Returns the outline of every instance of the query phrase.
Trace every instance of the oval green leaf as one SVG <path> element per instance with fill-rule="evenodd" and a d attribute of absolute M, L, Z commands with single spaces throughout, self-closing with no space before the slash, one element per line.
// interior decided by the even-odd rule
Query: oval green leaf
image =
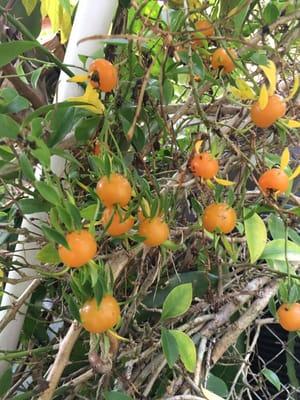
<path fill-rule="evenodd" d="M 249 251 L 250 255 L 250 259 L 251 263 L 255 263 L 259 258 L 263 251 L 266 245 L 267 239 L 267 231 L 264 222 L 258 214 L 254 213 L 252 216 L 244 221 L 246 238 Z M 244 215 L 246 214 L 246 210 L 244 210 Z"/>
<path fill-rule="evenodd" d="M 165 300 L 163 306 L 162 315 L 161 319 L 164 320 L 177 317 L 185 313 L 189 308 L 191 304 L 192 300 L 192 295 L 193 291 L 191 282 L 187 284 L 183 284 L 176 287 L 171 291 Z"/>
<path fill-rule="evenodd" d="M 50 203 L 55 205 L 59 205 L 61 202 L 61 200 L 58 194 L 54 188 L 48 184 L 44 182 L 36 182 L 36 184 L 35 185 L 38 191 L 44 199 Z"/>
<path fill-rule="evenodd" d="M 161 341 L 163 352 L 166 358 L 168 364 L 170 368 L 172 368 L 177 360 L 179 354 L 176 340 L 175 338 L 169 330 L 163 329 L 162 332 L 161 337 Z"/>
<path fill-rule="evenodd" d="M 178 350 L 180 357 L 181 360 L 187 370 L 187 371 L 192 372 L 195 370 L 196 364 L 196 350 L 195 345 L 191 338 L 186 334 L 183 332 L 176 330 L 170 330 L 169 333 L 175 338 L 177 345 Z"/>
<path fill-rule="evenodd" d="M 264 368 L 261 372 L 268 381 L 279 391 L 281 387 L 281 383 L 279 379 L 279 378 L 276 373 L 271 370 L 267 368 Z"/>
<path fill-rule="evenodd" d="M 286 259 L 292 262 L 296 262 L 300 261 L 300 246 L 290 241 L 286 241 L 283 239 L 277 239 L 272 241 L 268 242 L 263 252 L 260 256 L 259 259 L 274 260 L 285 261 Z"/>
<path fill-rule="evenodd" d="M 9 63 L 13 60 L 19 55 L 38 46 L 38 43 L 33 41 L 24 41 L 18 40 L 20 41 L 14 41 L 2 43 L 0 45 L 0 67 L 1 67 Z"/>
<path fill-rule="evenodd" d="M 0 137 L 3 138 L 9 138 L 16 139 L 20 129 L 19 125 L 9 116 L 8 115 L 0 114 Z"/>

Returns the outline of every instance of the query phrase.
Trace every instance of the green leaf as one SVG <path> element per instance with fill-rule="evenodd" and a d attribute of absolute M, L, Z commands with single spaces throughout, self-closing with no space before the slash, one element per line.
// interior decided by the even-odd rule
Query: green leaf
<path fill-rule="evenodd" d="M 172 102 L 172 100 L 174 96 L 174 84 L 169 80 L 165 80 L 163 86 L 163 97 L 165 105 L 167 105 Z"/>
<path fill-rule="evenodd" d="M 67 201 L 65 202 L 65 206 L 69 214 L 71 215 L 72 219 L 75 229 L 80 229 L 81 227 L 81 216 L 79 211 L 77 207 L 71 203 Z"/>
<path fill-rule="evenodd" d="M 166 358 L 168 364 L 170 368 L 172 368 L 177 360 L 179 354 L 177 344 L 175 337 L 171 334 L 169 330 L 163 329 L 162 330 L 161 337 L 161 341 L 163 352 Z"/>
<path fill-rule="evenodd" d="M 110 392 L 104 392 L 104 396 L 105 400 L 131 400 L 133 399 L 129 396 L 121 392 L 117 391 L 112 391 Z"/>
<path fill-rule="evenodd" d="M 12 385 L 12 368 L 10 367 L 8 367 L 5 371 L 0 378 L 0 396 L 1 396 L 5 395 Z"/>
<path fill-rule="evenodd" d="M 36 6 L 38 0 L 22 0 L 22 3 L 26 11 L 27 15 L 31 15 L 31 14 Z"/>
<path fill-rule="evenodd" d="M 84 208 L 80 211 L 81 217 L 89 221 L 93 220 L 98 206 L 96 205 L 98 204 L 92 204 Z"/>
<path fill-rule="evenodd" d="M 294 284 L 293 284 L 289 291 L 288 302 L 289 303 L 291 304 L 297 302 L 299 299 L 299 292 L 298 285 Z"/>
<path fill-rule="evenodd" d="M 67 134 L 71 131 L 74 123 L 75 109 L 74 107 L 70 107 L 66 109 L 61 108 L 55 109 L 48 114 L 47 118 L 51 123 L 51 128 L 52 132 L 47 144 L 51 147 L 60 142 L 65 136 Z"/>
<path fill-rule="evenodd" d="M 99 277 L 99 272 L 96 264 L 93 263 L 88 266 L 89 267 L 89 271 L 91 279 L 92 287 L 94 288 L 96 285 L 98 281 Z"/>
<path fill-rule="evenodd" d="M 19 134 L 20 128 L 18 124 L 9 116 L 8 115 L 0 114 L 0 137 L 3 138 L 9 138 L 16 139 L 18 134 Z M 1 49 L 1 43 L 0 48 Z M 0 53 L 1 55 L 1 50 Z"/>
<path fill-rule="evenodd" d="M 214 393 L 219 396 L 226 398 L 228 395 L 228 389 L 226 384 L 223 380 L 216 376 L 210 373 L 209 373 L 208 377 L 207 384 L 206 388 Z"/>
<path fill-rule="evenodd" d="M 169 333 L 175 338 L 177 345 L 177 346 L 181 361 L 182 361 L 185 367 L 189 372 L 193 372 L 195 370 L 196 364 L 196 350 L 195 345 L 191 338 L 183 332 L 176 330 L 169 330 Z"/>
<path fill-rule="evenodd" d="M 32 87 L 36 89 L 37 87 L 38 82 L 41 74 L 43 71 L 43 67 L 39 67 L 41 68 L 38 68 L 33 72 L 31 76 L 31 81 L 30 79 Z"/>
<path fill-rule="evenodd" d="M 250 4 L 245 2 L 244 6 L 243 4 L 244 0 L 243 0 L 238 3 L 239 8 L 241 5 L 240 12 L 233 17 L 234 25 L 236 34 L 239 34 L 241 31 L 247 15 L 250 5 Z"/>
<path fill-rule="evenodd" d="M 268 227 L 272 236 L 273 239 L 284 239 L 285 237 L 285 226 L 281 218 L 274 214 L 271 214 L 269 218 L 268 219 Z"/>
<path fill-rule="evenodd" d="M 276 21 L 280 14 L 279 10 L 278 9 L 275 4 L 270 2 L 265 8 L 263 12 L 263 18 L 266 24 L 271 24 L 275 21 Z"/>
<path fill-rule="evenodd" d="M 254 213 L 250 218 L 244 220 L 246 238 L 249 251 L 250 255 L 250 259 L 251 263 L 255 263 L 259 258 L 263 251 L 266 245 L 267 239 L 267 231 L 264 222 L 258 214 Z M 244 210 L 244 215 L 246 215 L 247 210 Z"/>
<path fill-rule="evenodd" d="M 48 203 L 35 199 L 21 199 L 18 203 L 19 206 L 23 214 L 30 214 L 40 212 L 48 212 L 50 207 Z"/>
<path fill-rule="evenodd" d="M 277 318 L 277 309 L 275 301 L 273 296 L 268 303 L 268 308 L 270 312 L 274 318 Z"/>
<path fill-rule="evenodd" d="M 64 296 L 66 299 L 70 313 L 73 319 L 80 321 L 80 316 L 79 309 L 77 304 L 74 300 L 71 295 L 64 294 L 66 295 Z"/>
<path fill-rule="evenodd" d="M 35 177 L 33 168 L 32 167 L 30 162 L 25 153 L 22 153 L 19 158 L 19 161 L 21 169 L 25 178 L 26 178 L 31 182 L 35 181 Z"/>
<path fill-rule="evenodd" d="M 97 283 L 93 288 L 93 290 L 97 305 L 99 305 L 101 302 L 103 298 L 104 294 L 104 290 L 102 282 L 98 277 L 98 281 Z"/>
<path fill-rule="evenodd" d="M 177 317 L 185 313 L 189 308 L 191 304 L 193 292 L 191 283 L 186 283 L 188 284 L 183 284 L 176 287 L 172 290 L 164 301 L 161 319 L 164 320 Z"/>
<path fill-rule="evenodd" d="M 58 205 L 56 207 L 60 221 L 64 224 L 67 230 L 69 231 L 73 230 L 72 218 L 71 217 L 67 210 L 63 207 Z"/>
<path fill-rule="evenodd" d="M 78 123 L 75 128 L 75 136 L 77 140 L 81 142 L 85 142 L 89 140 L 94 133 L 98 126 L 99 122 L 99 117 L 93 117 L 95 116 L 91 117 L 85 117 L 81 119 Z"/>
<path fill-rule="evenodd" d="M 270 383 L 279 391 L 280 391 L 281 387 L 281 383 L 279 378 L 276 373 L 275 373 L 271 370 L 267 368 L 264 368 L 261 372 Z"/>
<path fill-rule="evenodd" d="M 0 68 L 5 65 L 9 63 L 21 54 L 38 46 L 37 42 L 20 40 L 18 41 L 14 41 L 2 43 L 0 45 Z"/>
<path fill-rule="evenodd" d="M 8 87 L 3 89 L 0 92 L 0 113 L 6 114 L 7 113 L 17 113 L 30 107 L 30 105 L 29 101 L 25 98 L 19 95 L 17 91 L 12 88 Z"/>
<path fill-rule="evenodd" d="M 53 187 L 48 184 L 44 182 L 36 182 L 35 186 L 43 198 L 50 203 L 55 205 L 59 205 L 61 202 L 60 196 L 59 196 L 57 192 Z"/>
<path fill-rule="evenodd" d="M 296 261 L 300 261 L 300 246 L 290 241 L 286 241 L 283 239 L 277 239 L 272 241 L 268 242 L 263 252 L 259 258 L 261 259 L 285 261 L 287 256 L 287 260 L 292 262 Z"/>
<path fill-rule="evenodd" d="M 63 235 L 55 230 L 44 225 L 41 228 L 46 238 L 50 240 L 50 241 L 54 241 L 69 249 L 68 243 Z"/>
<path fill-rule="evenodd" d="M 288 228 L 288 236 L 292 241 L 298 245 L 300 245 L 300 236 L 297 232 L 297 231 L 291 228 Z"/>
<path fill-rule="evenodd" d="M 42 139 L 38 138 L 34 138 L 37 148 L 33 150 L 31 150 L 31 154 L 41 163 L 43 167 L 48 168 L 50 167 L 50 159 L 51 155 L 50 151 L 48 147 Z"/>
<path fill-rule="evenodd" d="M 60 260 L 56 246 L 52 243 L 48 243 L 38 252 L 36 257 L 41 263 L 45 264 L 49 263 L 50 264 L 57 264 L 61 261 Z"/>

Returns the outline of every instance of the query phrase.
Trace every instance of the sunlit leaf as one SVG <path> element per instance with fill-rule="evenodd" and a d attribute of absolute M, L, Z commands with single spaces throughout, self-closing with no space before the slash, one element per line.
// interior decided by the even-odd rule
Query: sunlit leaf
<path fill-rule="evenodd" d="M 268 91 L 266 86 L 264 83 L 261 88 L 259 97 L 258 101 L 260 109 L 263 110 L 265 109 L 268 103 L 269 99 Z"/>
<path fill-rule="evenodd" d="M 293 180 L 294 179 L 298 176 L 300 175 L 300 165 L 299 165 L 292 174 L 289 178 L 289 180 Z"/>
<path fill-rule="evenodd" d="M 223 179 L 222 179 L 215 177 L 214 180 L 219 184 L 223 186 L 231 186 L 235 184 L 235 182 Z"/>
<path fill-rule="evenodd" d="M 295 77 L 294 82 L 294 84 L 291 90 L 289 96 L 285 99 L 288 100 L 289 100 L 293 98 L 297 92 L 299 87 L 299 83 L 300 79 L 299 80 L 299 75 L 298 73 Z"/>
<path fill-rule="evenodd" d="M 249 84 L 244 80 L 240 78 L 237 78 L 235 82 L 240 92 L 241 98 L 241 99 L 248 100 L 246 99 L 253 100 L 257 97 L 256 96 L 255 93 Z"/>
<path fill-rule="evenodd" d="M 61 42 L 64 43 L 66 42 L 69 36 L 72 24 L 71 21 L 71 13 L 62 5 L 60 0 L 41 0 L 41 13 L 43 17 L 48 16 L 51 22 L 51 27 L 53 32 L 60 32 L 61 38 Z"/>
<path fill-rule="evenodd" d="M 211 180 L 209 179 L 206 180 L 207 185 L 210 189 L 214 189 L 215 187 L 215 186 Z"/>
<path fill-rule="evenodd" d="M 249 250 L 251 263 L 255 263 L 260 256 L 264 250 L 266 245 L 267 239 L 267 231 L 263 220 L 258 214 L 254 213 L 250 218 L 246 218 L 244 222 L 247 244 Z M 247 215 L 247 210 L 245 210 L 243 215 Z"/>
<path fill-rule="evenodd" d="M 197 140 L 194 147 L 196 153 L 200 153 L 201 148 L 203 141 L 201 140 Z"/>
<path fill-rule="evenodd" d="M 22 0 L 22 3 L 25 9 L 28 16 L 31 15 L 37 4 L 37 0 Z"/>
<path fill-rule="evenodd" d="M 201 392 L 202 390 L 204 397 L 205 395 L 205 399 L 210 400 L 224 400 L 223 398 L 206 389 L 202 387 L 201 388 Z"/>
<path fill-rule="evenodd" d="M 260 65 L 261 68 L 264 72 L 269 82 L 269 86 L 268 92 L 271 97 L 274 93 L 276 88 L 276 67 L 273 61 L 269 60 L 267 65 L 266 66 L 262 65 Z"/>
<path fill-rule="evenodd" d="M 280 168 L 283 170 L 287 167 L 289 163 L 290 157 L 289 149 L 286 147 L 283 152 L 281 156 Z"/>
<path fill-rule="evenodd" d="M 294 120 L 288 120 L 282 119 L 281 121 L 287 126 L 290 128 L 300 128 L 300 121 Z"/>
<path fill-rule="evenodd" d="M 88 76 L 86 74 L 84 75 L 76 75 L 68 79 L 68 82 L 82 83 L 87 81 L 88 80 Z"/>
<path fill-rule="evenodd" d="M 83 96 L 69 98 L 68 101 L 77 102 L 87 103 L 89 105 L 80 105 L 79 107 L 86 109 L 94 113 L 99 114 L 103 114 L 105 109 L 103 104 L 99 98 L 99 93 L 92 86 L 88 84 L 85 92 Z"/>

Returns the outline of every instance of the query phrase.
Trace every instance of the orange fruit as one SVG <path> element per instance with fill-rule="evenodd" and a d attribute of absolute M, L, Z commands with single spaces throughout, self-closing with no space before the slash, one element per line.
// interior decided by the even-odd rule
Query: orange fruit
<path fill-rule="evenodd" d="M 116 67 L 108 61 L 104 59 L 96 59 L 90 64 L 89 69 L 89 78 L 91 85 L 95 88 L 99 89 L 104 92 L 109 92 L 113 90 L 117 86 L 118 80 L 118 73 Z"/>
<path fill-rule="evenodd" d="M 147 218 L 143 219 L 140 223 L 139 230 L 139 235 L 145 237 L 144 243 L 150 247 L 159 246 L 167 240 L 169 236 L 169 228 L 167 224 L 159 217 L 155 217 L 151 219 Z"/>
<path fill-rule="evenodd" d="M 124 215 L 125 215 L 124 211 L 121 215 L 121 219 L 117 210 L 115 210 L 112 208 L 106 208 L 103 213 L 102 217 L 102 221 L 103 225 L 107 225 L 110 221 L 111 219 L 111 222 L 108 228 L 107 227 L 107 232 L 112 236 L 119 236 L 127 232 L 131 229 L 134 224 L 134 218 L 131 216 L 124 220 Z"/>
<path fill-rule="evenodd" d="M 274 124 L 277 120 L 285 115 L 286 111 L 286 104 L 279 95 L 273 94 L 275 95 L 269 96 L 269 97 L 267 106 L 262 110 L 259 105 L 258 101 L 252 105 L 250 114 L 252 122 L 258 127 L 263 128 L 267 128 Z"/>
<path fill-rule="evenodd" d="M 214 177 L 217 173 L 219 169 L 219 165 L 217 159 L 213 158 L 211 154 L 207 152 L 204 152 L 199 154 L 195 154 L 191 161 L 190 162 L 190 168 L 193 174 L 198 177 L 201 177 L 205 179 L 210 179 Z"/>
<path fill-rule="evenodd" d="M 96 191 L 97 194 L 103 203 L 106 207 L 110 207 L 118 203 L 121 207 L 125 207 L 129 202 L 131 198 L 132 193 L 132 189 L 130 184 L 127 179 L 123 176 L 117 173 L 112 173 L 109 177 L 105 176 L 100 179 L 97 184 Z"/>
<path fill-rule="evenodd" d="M 300 330 L 300 304 L 298 303 L 295 303 L 291 304 L 282 304 L 277 311 L 278 318 L 279 320 L 279 324 L 287 331 L 291 332 L 295 331 Z"/>
<path fill-rule="evenodd" d="M 196 32 L 191 36 L 193 37 L 192 46 L 194 48 L 197 46 L 201 46 L 202 44 L 202 40 L 198 37 L 202 35 L 202 36 L 207 37 L 214 36 L 215 32 L 213 25 L 207 20 L 200 20 L 195 23 Z"/>
<path fill-rule="evenodd" d="M 211 63 L 213 69 L 216 69 L 223 68 L 226 73 L 229 73 L 233 71 L 235 67 L 233 60 L 237 58 L 237 56 L 236 52 L 232 49 L 227 49 L 219 48 L 214 51 L 214 52 L 212 56 Z"/>
<path fill-rule="evenodd" d="M 273 191 L 281 193 L 285 193 L 288 188 L 289 184 L 289 179 L 287 174 L 282 170 L 278 168 L 274 168 L 269 170 L 268 170 L 261 175 L 258 182 L 260 187 L 263 192 Z"/>
<path fill-rule="evenodd" d="M 89 231 L 85 230 L 70 232 L 66 236 L 66 240 L 70 248 L 70 250 L 59 244 L 58 250 L 59 256 L 61 261 L 67 266 L 74 268 L 78 268 L 82 266 L 92 259 L 93 259 L 97 252 L 97 244 L 95 239 L 93 235 Z"/>
<path fill-rule="evenodd" d="M 119 305 L 117 301 L 113 296 L 109 295 L 105 295 L 102 300 L 98 307 L 95 298 L 90 299 L 84 303 L 83 307 L 80 310 L 80 314 L 81 322 L 85 330 L 91 333 L 101 333 L 106 331 L 112 328 L 119 322 L 120 316 L 120 309 Z"/>
<path fill-rule="evenodd" d="M 235 227 L 237 218 L 235 210 L 225 203 L 214 203 L 205 208 L 203 215 L 203 226 L 207 231 L 212 232 L 217 229 L 226 234 L 231 232 Z"/>

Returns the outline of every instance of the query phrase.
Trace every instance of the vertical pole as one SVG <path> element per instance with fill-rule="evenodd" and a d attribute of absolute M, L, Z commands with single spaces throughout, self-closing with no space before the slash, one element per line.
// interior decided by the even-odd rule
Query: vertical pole
<path fill-rule="evenodd" d="M 79 40 L 89 36 L 95 35 L 108 34 L 111 26 L 112 21 L 118 5 L 118 0 L 79 0 L 78 6 L 71 33 L 65 54 L 64 63 L 75 67 L 69 67 L 76 73 L 83 71 L 76 67 L 82 67 L 82 63 L 77 55 L 84 55 L 90 57 L 101 47 L 101 41 L 97 40 L 89 41 L 78 44 Z M 16 315 L 15 319 L 8 324 L 0 333 L 0 352 L 3 352 L 16 349 L 19 343 L 19 339 L 28 305 L 24 304 Z M 36 257 L 39 245 L 34 242 L 25 242 L 24 236 L 19 236 L 14 255 L 13 262 L 25 260 L 27 265 L 36 265 L 39 263 Z M 6 308 L 0 312 L 0 320 L 4 317 L 8 307 L 11 307 L 16 299 L 23 293 L 30 283 L 30 281 L 14 284 L 6 283 L 4 292 L 1 302 L 1 308 Z M 59 76 L 57 101 L 61 102 L 70 97 L 75 97 L 81 94 L 81 88 L 76 84 L 68 83 L 66 74 L 62 72 Z M 22 227 L 38 234 L 40 231 L 36 226 L 46 221 L 48 217 L 46 213 L 37 213 L 26 216 L 22 223 Z M 54 155 L 51 160 L 52 172 L 59 176 L 63 175 L 65 167 L 65 160 Z M 10 279 L 20 279 L 21 277 L 16 270 L 10 270 L 8 277 Z M 23 267 L 22 272 L 29 276 L 35 276 L 35 271 L 27 267 Z M 0 377 L 8 366 L 7 362 L 0 362 Z M 38 179 L 41 171 L 37 171 L 36 178 Z"/>

